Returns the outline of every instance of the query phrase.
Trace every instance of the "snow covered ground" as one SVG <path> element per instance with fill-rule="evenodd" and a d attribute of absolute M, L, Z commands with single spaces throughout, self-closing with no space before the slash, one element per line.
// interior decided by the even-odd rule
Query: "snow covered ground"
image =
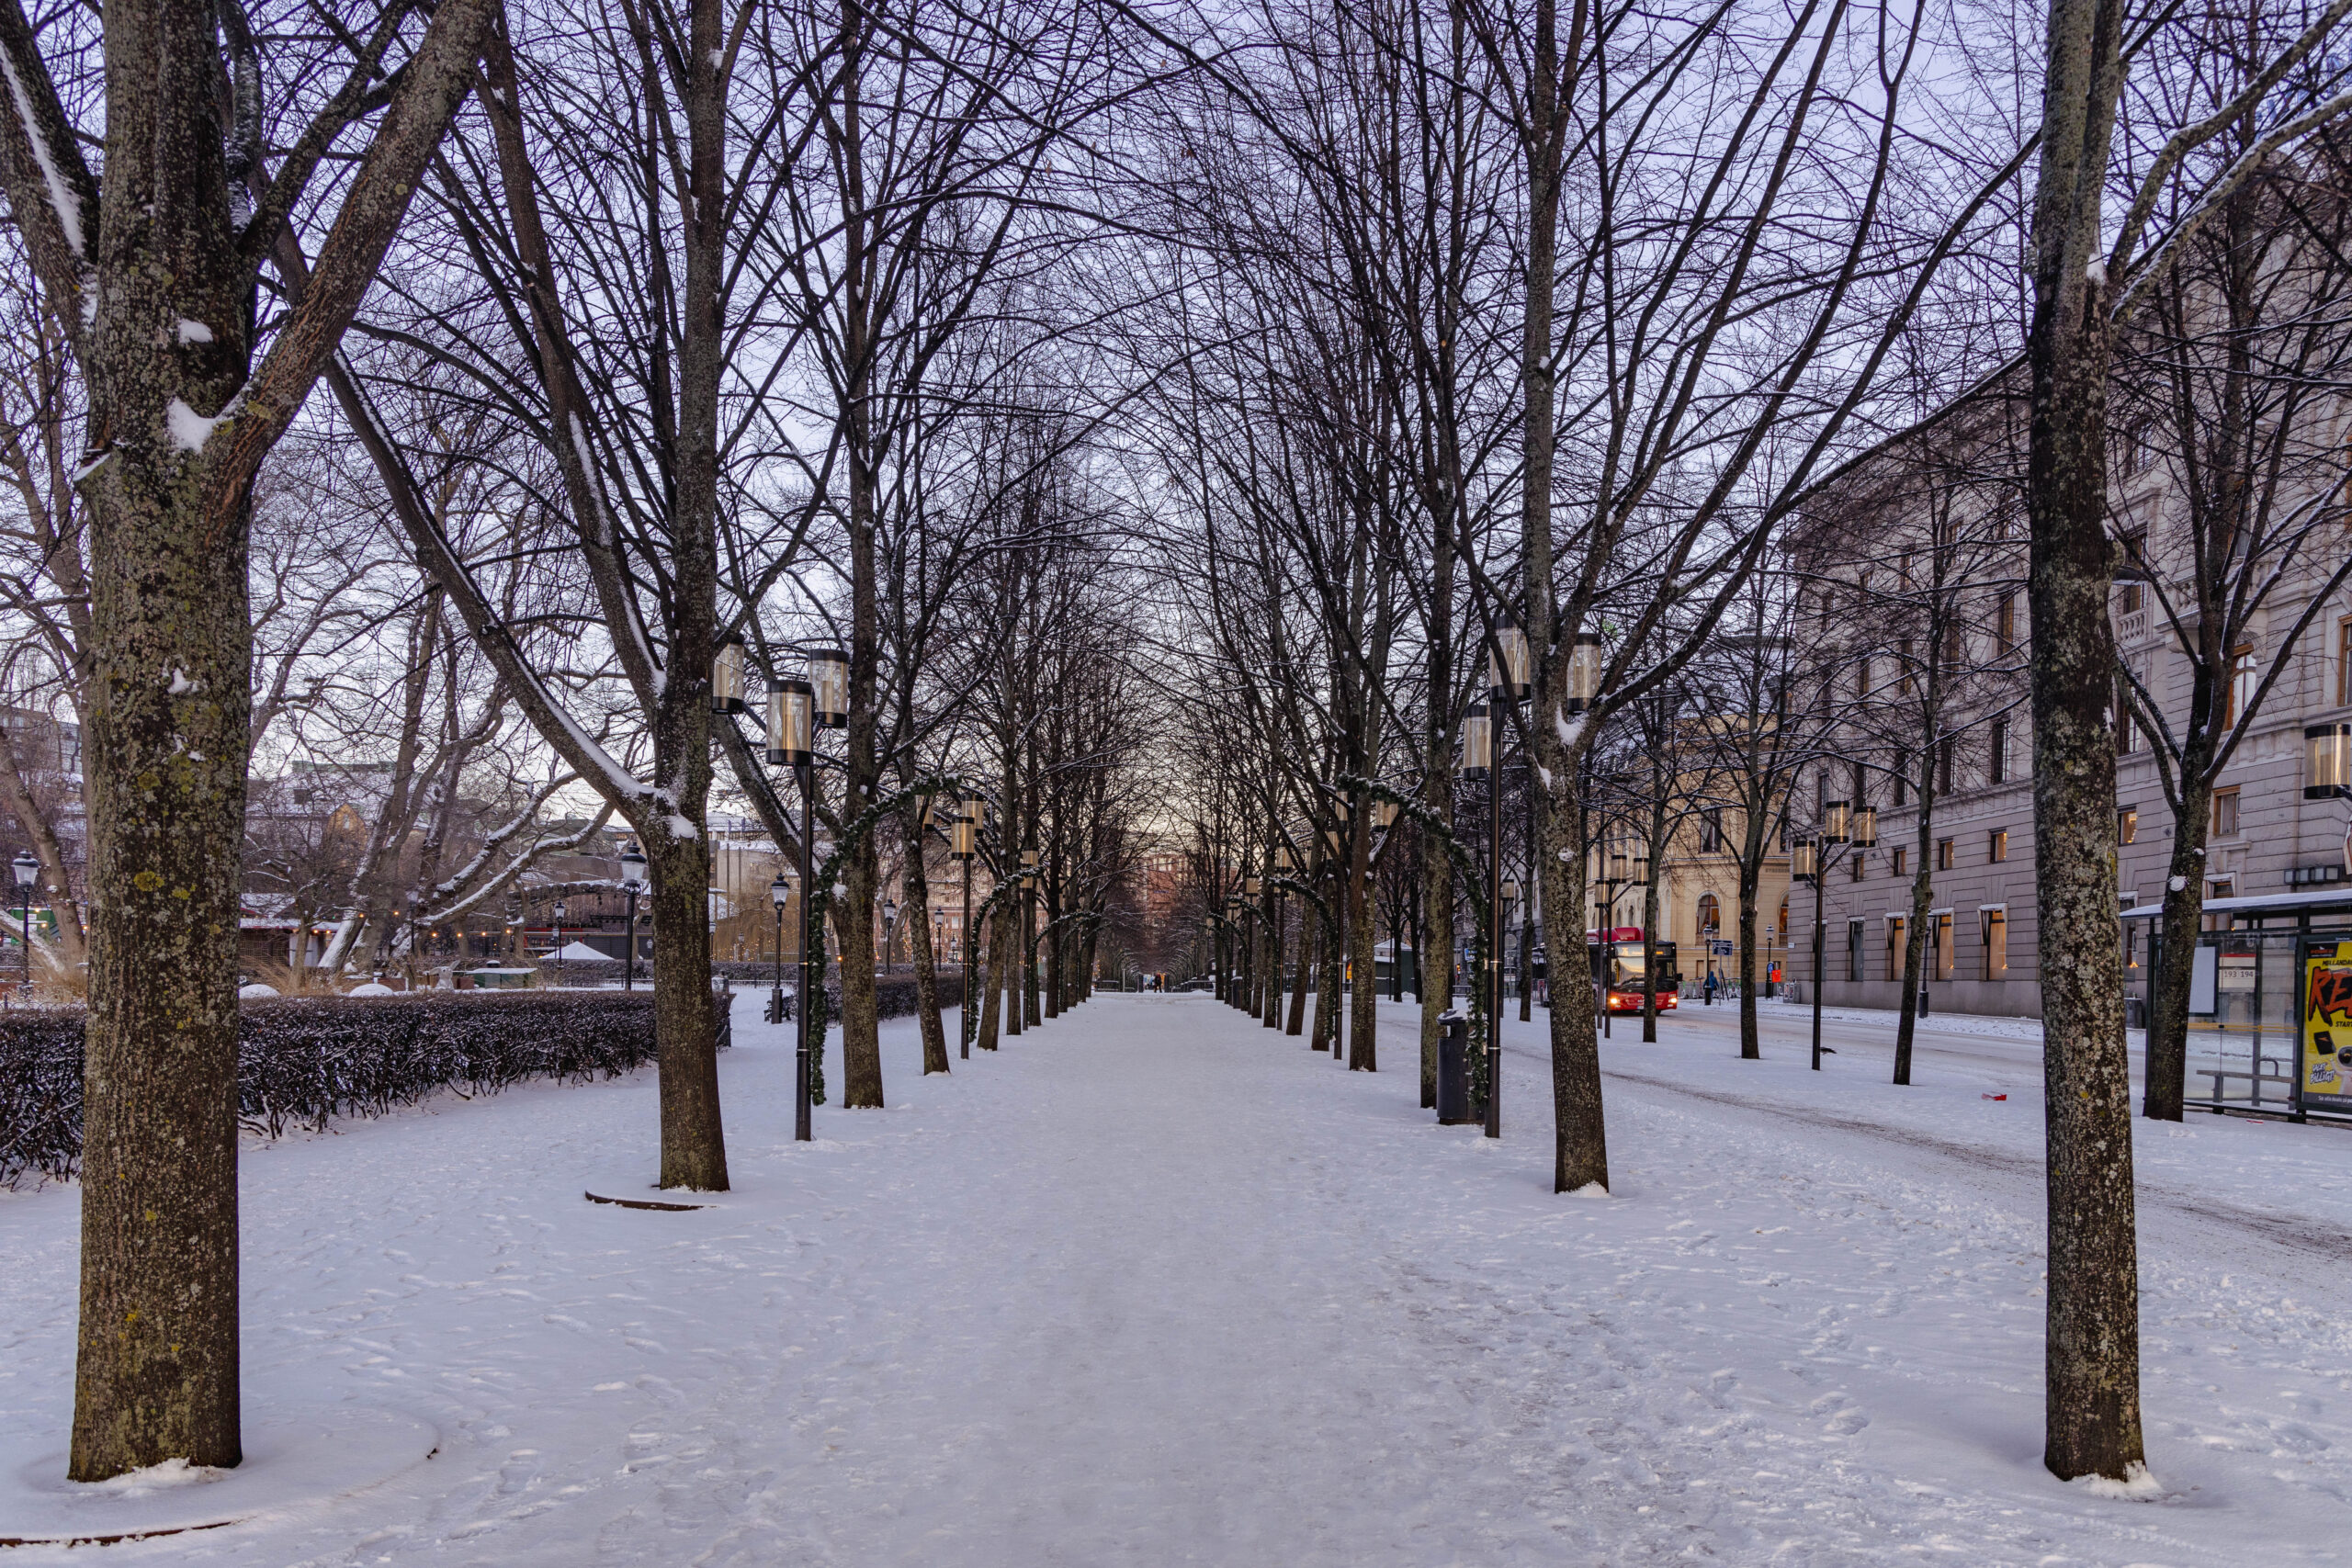
<path fill-rule="evenodd" d="M 1646 1046 L 1623 1020 L 1606 1049 L 1614 1194 L 1574 1201 L 1551 1195 L 1544 1018 L 1508 1030 L 1503 1141 L 1433 1126 L 1418 1106 L 1412 1004 L 1382 1006 L 1384 1073 L 1354 1075 L 1204 997 L 1108 997 L 925 1081 L 910 1022 L 885 1026 L 890 1111 L 820 1111 L 817 1144 L 791 1143 L 785 1042 L 743 996 L 722 1073 L 737 1191 L 710 1211 L 661 1214 L 586 1204 L 583 1188 L 651 1178 L 652 1076 L 580 1089 L 529 1088 L 246 1149 L 244 1183 L 247 1419 L 341 1404 L 430 1423 L 438 1454 L 358 1495 L 279 1506 L 229 1529 L 107 1548 L 107 1562 L 1344 1565 L 1738 1563 L 2235 1564 L 2352 1561 L 2352 1131 L 2210 1119 L 2140 1131 L 2148 1439 L 2162 1501 L 2128 1503 L 2057 1483 L 2039 1468 L 2041 1298 L 2039 1050 L 2015 1036 L 1923 1032 L 1918 1087 L 1889 1089 L 1878 1021 L 1839 1021 L 1828 1071 L 1805 1071 L 1799 1010 L 1770 1010 L 1764 1063 L 1737 1062 L 1732 1009 L 1690 1010 Z M 0 1197 L 0 1537 L 17 1475 L 62 1445 L 70 1408 L 75 1192 Z M 25 1548 L 7 1562 L 63 1561 L 62 1549 Z"/>

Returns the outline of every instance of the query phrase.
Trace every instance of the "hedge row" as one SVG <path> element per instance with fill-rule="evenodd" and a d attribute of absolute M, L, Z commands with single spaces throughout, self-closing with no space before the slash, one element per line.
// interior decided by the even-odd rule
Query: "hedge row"
<path fill-rule="evenodd" d="M 560 964 L 551 958 L 537 959 L 537 985 L 547 987 L 597 986 L 624 980 L 624 960 L 571 961 Z M 774 984 L 777 972 L 773 961 L 719 961 L 711 963 L 711 973 L 726 979 L 738 989 L 765 991 Z M 914 976 L 903 967 L 887 976 L 877 976 L 876 987 L 882 999 L 882 1018 L 912 1014 L 916 1010 Z M 964 979 L 958 971 L 949 967 L 937 973 L 940 1005 L 944 1009 L 960 1005 Z M 829 994 L 838 1000 L 841 992 L 838 966 L 829 969 L 826 984 Z M 650 963 L 640 959 L 635 974 L 640 987 L 650 985 Z M 797 964 L 786 964 L 783 978 L 787 988 L 796 987 L 799 976 Z"/>
<path fill-rule="evenodd" d="M 655 1058 L 654 1024 L 650 993 L 537 991 L 512 993 L 424 993 L 411 997 L 296 998 L 248 1001 L 240 1008 L 239 1119 L 244 1128 L 276 1137 L 289 1126 L 321 1127 L 335 1117 L 380 1115 L 447 1086 L 464 1094 L 487 1094 L 531 1077 L 575 1083 L 619 1076 Z M 84 1014 L 76 1009 L 0 1012 L 0 1186 L 14 1187 L 29 1173 L 43 1180 L 72 1178 L 81 1156 Z M 729 1044 L 730 1030 L 722 1012 L 719 1047 Z"/>

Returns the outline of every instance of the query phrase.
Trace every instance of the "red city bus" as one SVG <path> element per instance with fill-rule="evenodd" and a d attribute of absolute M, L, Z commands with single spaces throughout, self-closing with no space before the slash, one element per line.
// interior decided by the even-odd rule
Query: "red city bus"
<path fill-rule="evenodd" d="M 1605 942 L 1600 931 L 1588 931 L 1589 958 L 1593 975 L 1605 985 L 1606 1009 L 1612 1013 L 1638 1014 L 1643 1010 L 1645 996 L 1645 949 L 1640 927 L 1613 927 Z M 1655 984 L 1659 1011 L 1678 1009 L 1679 982 L 1676 945 L 1669 942 L 1657 942 L 1648 949 L 1657 964 Z"/>

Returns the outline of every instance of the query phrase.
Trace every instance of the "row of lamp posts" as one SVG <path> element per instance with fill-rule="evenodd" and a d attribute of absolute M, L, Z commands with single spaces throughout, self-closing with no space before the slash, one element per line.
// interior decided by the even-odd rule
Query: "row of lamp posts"
<path fill-rule="evenodd" d="M 781 1012 L 784 911 L 797 886 L 802 890 L 797 1018 L 795 1138 L 810 1140 L 812 1066 L 823 1040 L 812 1025 L 813 1001 L 822 995 L 822 932 L 811 930 L 811 901 L 804 892 L 813 886 L 815 770 L 820 765 L 839 766 L 816 750 L 815 730 L 845 728 L 849 718 L 849 659 L 839 649 L 820 649 L 807 655 L 807 675 L 771 682 L 768 695 L 766 761 L 793 771 L 801 796 L 800 857 L 797 874 L 780 874 L 770 886 L 777 926 L 777 960 L 772 1011 Z M 986 807 L 985 798 L 972 794 L 951 803 L 948 833 L 952 856 L 963 865 L 966 1000 L 960 1011 L 960 1055 L 968 1060 L 973 1018 L 973 974 L 977 960 L 977 933 L 971 921 L 971 875 Z M 1039 879 L 1038 851 L 1023 850 L 1019 873 L 1026 897 Z M 937 802 L 926 802 L 922 828 L 928 832 L 936 822 Z M 894 931 L 898 910 L 895 900 L 888 900 L 884 918 Z"/>

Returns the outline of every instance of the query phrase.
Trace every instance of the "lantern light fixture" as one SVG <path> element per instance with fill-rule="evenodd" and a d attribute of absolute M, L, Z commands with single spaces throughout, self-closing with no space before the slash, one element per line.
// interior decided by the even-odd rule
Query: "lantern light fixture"
<path fill-rule="evenodd" d="M 815 722 L 819 728 L 837 728 L 845 727 L 849 716 L 849 693 L 850 663 L 847 654 L 839 649 L 822 649 L 810 651 L 807 660 L 809 682 L 812 687 Z"/>
<path fill-rule="evenodd" d="M 1272 870 L 1276 875 L 1287 875 L 1295 869 L 1292 853 L 1286 843 L 1278 843 L 1273 847 L 1272 858 Z"/>
<path fill-rule="evenodd" d="M 1854 812 L 1851 841 L 1857 848 L 1866 850 L 1874 848 L 1877 842 L 1877 812 L 1874 807 L 1863 805 Z"/>
<path fill-rule="evenodd" d="M 1792 847 L 1791 874 L 1792 879 L 1810 882 L 1816 878 L 1818 872 L 1818 851 L 1815 840 L 1810 837 L 1803 837 L 1795 840 Z"/>
<path fill-rule="evenodd" d="M 1569 654 L 1566 706 L 1570 714 L 1583 713 L 1590 708 L 1597 700 L 1605 649 L 1601 637 L 1596 633 L 1584 632 L 1575 635 Z"/>
<path fill-rule="evenodd" d="M 1532 694 L 1530 645 L 1525 632 L 1515 616 L 1506 614 L 1496 631 L 1497 649 L 1489 654 L 1489 676 L 1490 696 L 1497 701 L 1524 702 Z"/>
<path fill-rule="evenodd" d="M 10 863 L 16 886 L 22 892 L 28 893 L 36 882 L 39 872 L 38 863 L 28 851 L 19 852 Z"/>
<path fill-rule="evenodd" d="M 719 641 L 713 660 L 711 691 L 711 712 L 720 715 L 732 715 L 745 712 L 745 639 L 739 634 L 729 634 Z"/>
<path fill-rule="evenodd" d="M 1520 886 L 1517 879 L 1506 879 L 1502 885 L 1502 897 L 1506 903 L 1516 904 L 1520 897 Z"/>
<path fill-rule="evenodd" d="M 1491 741 L 1492 730 L 1488 706 L 1482 702 L 1469 706 L 1464 720 L 1461 771 L 1463 778 L 1475 781 L 1486 778 L 1490 769 L 1492 751 Z"/>
<path fill-rule="evenodd" d="M 785 908 L 790 901 L 794 888 L 793 880 L 788 874 L 780 873 L 771 883 L 770 887 L 773 906 L 779 910 Z"/>
<path fill-rule="evenodd" d="M 969 862 L 976 855 L 978 821 L 976 800 L 962 802 L 951 825 L 951 857 L 957 861 Z"/>
<path fill-rule="evenodd" d="M 1399 808 L 1396 802 L 1375 798 L 1372 804 L 1372 814 L 1374 825 L 1377 829 L 1385 830 L 1393 826 L 1399 813 Z"/>
<path fill-rule="evenodd" d="M 648 884 L 645 878 L 647 860 L 638 846 L 633 843 L 625 848 L 619 859 L 622 871 L 621 889 L 625 892 L 640 893 L 646 890 Z"/>
<path fill-rule="evenodd" d="M 1824 822 L 1821 840 L 1826 846 L 1849 842 L 1850 836 L 1851 802 L 1845 800 L 1826 802 Z"/>
<path fill-rule="evenodd" d="M 2305 730 L 2308 768 L 2303 797 L 2308 799 L 2352 798 L 2352 723 L 2340 722 L 2309 726 Z"/>
<path fill-rule="evenodd" d="M 789 678 L 770 682 L 766 761 L 773 766 L 805 766 L 813 758 L 813 688 L 806 679 Z"/>

